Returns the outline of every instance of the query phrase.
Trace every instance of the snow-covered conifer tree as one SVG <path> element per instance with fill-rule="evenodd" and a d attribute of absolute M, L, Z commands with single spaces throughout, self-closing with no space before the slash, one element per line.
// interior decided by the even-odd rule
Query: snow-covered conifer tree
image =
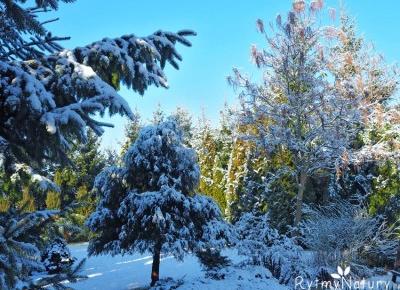
<path fill-rule="evenodd" d="M 253 212 L 258 213 L 262 213 L 266 211 L 266 191 L 264 178 L 267 167 L 266 158 L 259 154 L 255 148 L 248 148 L 248 152 L 246 152 L 246 161 L 240 182 L 241 184 L 238 191 L 238 199 L 235 206 L 236 208 L 235 219 L 239 218 L 244 213 Z"/>
<path fill-rule="evenodd" d="M 385 212 L 385 206 L 391 207 L 390 199 L 398 192 L 396 184 L 400 172 L 399 168 L 400 160 L 400 116 L 398 104 L 396 100 L 400 78 L 400 72 L 397 65 L 388 65 L 385 61 L 384 57 L 376 52 L 372 44 L 368 43 L 363 37 L 357 35 L 356 21 L 345 12 L 341 10 L 340 21 L 340 31 L 338 40 L 331 53 L 343 61 L 329 63 L 329 69 L 334 76 L 336 86 L 341 93 L 349 98 L 356 96 L 361 96 L 362 102 L 362 118 L 361 131 L 353 141 L 353 148 L 357 150 L 356 158 L 349 158 L 348 171 L 343 171 L 334 179 L 333 188 L 344 198 L 358 193 L 362 197 L 368 197 L 370 213 Z M 393 216 L 389 214 L 389 220 L 393 220 Z"/>
<path fill-rule="evenodd" d="M 231 153 L 233 140 L 231 126 L 229 116 L 228 108 L 226 105 L 224 109 L 220 114 L 220 124 L 218 129 L 214 129 L 212 128 L 209 120 L 204 115 L 199 119 L 194 136 L 193 146 L 198 154 L 201 172 L 200 185 L 200 191 L 208 196 L 212 197 L 216 201 L 223 213 L 225 213 L 227 207 L 226 192 L 228 167 Z"/>
<path fill-rule="evenodd" d="M 226 186 L 225 191 L 227 206 L 225 212 L 225 214 L 230 221 L 236 221 L 240 215 L 238 207 L 239 205 L 239 196 L 242 189 L 243 181 L 245 175 L 246 169 L 246 164 L 248 160 L 250 146 L 244 141 L 240 139 L 236 138 L 232 145 L 232 151 L 231 149 L 226 176 Z"/>
<path fill-rule="evenodd" d="M 183 140 L 185 145 L 189 147 L 192 147 L 193 137 L 194 131 L 192 119 L 192 116 L 188 110 L 182 107 L 178 106 L 172 114 L 172 116 L 183 132 Z"/>
<path fill-rule="evenodd" d="M 286 168 L 294 176 L 297 186 L 296 204 L 294 224 L 298 225 L 302 216 L 302 207 L 306 184 L 310 176 L 334 171 L 348 148 L 355 134 L 356 124 L 359 120 L 357 97 L 350 99 L 342 95 L 330 81 L 324 47 L 326 38 L 334 38 L 338 36 L 338 31 L 333 27 L 320 27 L 318 19 L 319 12 L 322 8 L 323 1 L 313 1 L 309 6 L 302 0 L 294 1 L 293 10 L 289 12 L 286 22 L 279 14 L 276 20 L 274 37 L 268 37 L 261 19 L 257 23 L 260 32 L 265 35 L 268 43 L 268 49 L 260 51 L 254 46 L 252 52 L 254 62 L 263 72 L 263 78 L 261 84 L 254 83 L 245 75 L 236 70 L 234 76 L 230 80 L 233 85 L 242 89 L 240 96 L 242 107 L 240 119 L 242 124 L 256 126 L 246 135 L 259 145 L 271 153 L 284 149 L 291 153 L 293 168 Z"/>
<path fill-rule="evenodd" d="M 31 213 L 16 213 L 13 209 L 5 213 L 1 213 L 0 218 L 0 289 L 9 290 L 33 289 L 38 290 L 48 289 L 48 285 L 52 285 L 56 289 L 63 289 L 61 282 L 66 280 L 75 281 L 80 277 L 77 273 L 82 270 L 83 261 L 71 268 L 67 271 L 53 276 L 44 276 L 38 279 L 34 279 L 30 276 L 34 272 L 45 272 L 45 265 L 41 261 L 41 246 L 43 246 L 43 241 L 39 234 L 46 225 L 52 222 L 54 214 L 58 211 L 38 211 Z"/>
<path fill-rule="evenodd" d="M 143 126 L 141 117 L 139 112 L 136 108 L 136 110 L 134 113 L 135 118 L 128 123 L 125 127 L 125 139 L 124 141 L 121 145 L 121 149 L 120 156 L 124 156 L 128 149 L 134 142 L 137 138 L 140 130 Z"/>
<path fill-rule="evenodd" d="M 196 194 L 200 176 L 200 172 L 195 151 L 183 145 L 183 133 L 174 120 L 170 118 L 166 121 L 143 128 L 134 144 L 128 150 L 124 158 L 124 163 L 122 167 L 110 167 L 99 174 L 96 180 L 94 189 L 99 197 L 99 203 L 96 210 L 89 218 L 87 222 L 88 227 L 96 233 L 96 237 L 89 243 L 89 255 L 95 255 L 109 253 L 114 254 L 127 254 L 135 252 L 150 252 L 153 256 L 153 262 L 151 280 L 153 285 L 158 281 L 159 275 L 160 256 L 170 254 L 179 260 L 183 259 L 185 253 L 210 248 L 218 249 L 224 247 L 230 240 L 230 228 L 223 222 L 220 210 L 212 199 L 202 195 Z"/>
<path fill-rule="evenodd" d="M 226 192 L 227 186 L 227 179 L 229 166 L 229 162 L 231 154 L 233 143 L 233 133 L 231 115 L 230 109 L 226 103 L 223 110 L 220 113 L 220 122 L 219 127 L 216 131 L 214 140 L 215 144 L 215 150 L 216 150 L 212 166 L 212 177 L 211 196 L 216 200 L 220 207 L 223 212 L 226 213 L 226 210 L 229 205 L 227 202 L 227 196 Z"/>
<path fill-rule="evenodd" d="M 21 59 L 25 60 L 32 59 L 39 57 L 46 53 L 51 53 L 63 49 L 58 42 L 62 40 L 66 40 L 70 37 L 59 37 L 52 35 L 52 33 L 46 29 L 45 24 L 59 20 L 53 19 L 42 21 L 38 16 L 44 12 L 48 12 L 53 10 L 57 10 L 60 2 L 67 3 L 75 2 L 72 0 L 51 0 L 37 1 L 15 0 L 0 0 L 0 60 L 10 60 Z"/>
<path fill-rule="evenodd" d="M 157 109 L 153 111 L 152 117 L 150 121 L 153 124 L 158 124 L 165 121 L 166 116 L 165 112 L 162 107 L 160 103 L 158 103 L 156 108 Z"/>
<path fill-rule="evenodd" d="M 208 120 L 203 112 L 202 116 L 199 118 L 198 123 L 196 127 L 195 138 L 193 144 L 198 156 L 199 165 L 201 170 L 199 188 L 200 191 L 208 196 L 212 197 L 217 201 L 221 208 L 224 208 L 220 205 L 222 205 L 215 196 L 213 196 L 213 169 L 214 163 L 217 153 L 216 134 L 211 125 L 209 120 Z"/>
<path fill-rule="evenodd" d="M 398 112 L 398 105 L 395 100 L 400 80 L 400 72 L 397 65 L 388 65 L 385 61 L 384 57 L 376 52 L 372 44 L 368 44 L 364 38 L 357 36 L 355 21 L 342 10 L 341 17 L 339 35 L 337 44 L 333 47 L 331 53 L 335 55 L 340 61 L 330 61 L 329 65 L 329 69 L 335 78 L 336 86 L 340 92 L 348 98 L 354 98 L 354 96 L 361 96 L 362 106 L 362 133 L 355 142 L 355 146 L 363 147 L 358 153 L 364 162 L 393 159 L 399 159 L 398 149 L 399 145 L 398 135 L 400 115 Z"/>

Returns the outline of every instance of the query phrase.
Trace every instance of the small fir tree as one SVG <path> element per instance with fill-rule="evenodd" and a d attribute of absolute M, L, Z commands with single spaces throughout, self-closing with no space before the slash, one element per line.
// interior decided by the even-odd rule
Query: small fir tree
<path fill-rule="evenodd" d="M 153 258 L 151 281 L 151 285 L 155 285 L 159 278 L 160 254 L 171 254 L 181 261 L 186 253 L 199 251 L 210 248 L 219 249 L 228 244 L 231 235 L 230 228 L 223 222 L 220 210 L 213 200 L 209 198 L 196 193 L 200 177 L 200 171 L 196 161 L 196 153 L 183 145 L 183 133 L 172 117 L 165 122 L 143 128 L 135 142 L 125 155 L 123 167 L 109 167 L 97 176 L 94 188 L 99 197 L 99 203 L 94 213 L 89 217 L 87 224 L 90 229 L 95 232 L 96 236 L 89 244 L 89 255 L 95 255 L 109 253 L 113 255 L 137 252 L 152 252 Z"/>

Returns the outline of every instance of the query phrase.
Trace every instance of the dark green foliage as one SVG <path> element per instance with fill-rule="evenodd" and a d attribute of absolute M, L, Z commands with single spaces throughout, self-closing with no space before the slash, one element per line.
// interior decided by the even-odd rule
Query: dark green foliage
<path fill-rule="evenodd" d="M 62 222 L 70 225 L 70 227 L 63 227 L 63 234 L 68 241 L 87 241 L 89 238 L 89 230 L 84 226 L 84 222 L 89 215 L 94 211 L 96 200 L 94 195 L 91 191 L 93 187 L 95 177 L 106 165 L 106 157 L 100 149 L 100 139 L 93 132 L 89 130 L 88 135 L 88 139 L 86 144 L 77 144 L 71 150 L 68 156 L 71 161 L 71 165 L 59 168 L 55 170 L 54 182 L 60 187 L 60 193 L 54 192 L 49 192 L 47 196 L 46 202 L 59 203 L 59 208 L 62 209 L 73 206 L 66 217 Z"/>
<path fill-rule="evenodd" d="M 293 225 L 293 220 L 295 192 L 295 188 L 291 179 L 286 177 L 282 177 L 281 179 L 275 182 L 271 185 L 271 189 L 266 196 L 267 205 L 270 222 L 271 226 L 277 229 L 281 233 L 287 233 L 291 225 Z"/>
<path fill-rule="evenodd" d="M 221 252 L 216 250 L 211 249 L 207 249 L 205 250 L 196 252 L 196 255 L 204 269 L 207 271 L 215 270 L 223 268 L 229 266 L 231 262 L 230 261 L 228 257 L 221 255 Z"/>
<path fill-rule="evenodd" d="M 237 190 L 237 200 L 231 205 L 233 214 L 232 219 L 235 223 L 239 219 L 242 214 L 252 212 L 260 214 L 266 212 L 268 208 L 267 197 L 270 197 L 272 194 L 267 193 L 267 188 L 264 176 L 267 175 L 267 160 L 258 152 L 253 148 L 249 147 L 248 150 L 246 159 L 244 165 L 243 171 L 237 181 L 238 185 Z M 271 207 L 271 210 L 276 208 Z"/>
<path fill-rule="evenodd" d="M 400 217 L 400 207 L 397 202 L 400 198 L 400 171 L 397 163 L 388 159 L 387 161 L 382 164 L 377 165 L 376 176 L 372 180 L 372 193 L 369 197 L 369 210 L 371 214 L 384 214 L 387 220 L 391 224 L 396 223 Z"/>
<path fill-rule="evenodd" d="M 20 182 L 13 182 L 10 176 L 6 175 L 4 171 L 1 170 L 0 177 L 0 197 L 3 202 L 4 206 L 0 211 L 7 211 L 9 206 L 12 204 L 17 204 L 22 198 L 22 187 Z"/>
<path fill-rule="evenodd" d="M 61 208 L 65 208 L 78 199 L 78 192 L 82 203 L 83 202 L 82 198 L 91 198 L 89 193 L 93 186 L 94 180 L 96 176 L 105 166 L 105 157 L 100 149 L 100 140 L 93 131 L 89 130 L 86 144 L 76 144 L 71 150 L 68 157 L 71 162 L 71 165 L 62 167 L 56 170 L 55 174 L 54 181 L 60 188 L 61 192 Z"/>

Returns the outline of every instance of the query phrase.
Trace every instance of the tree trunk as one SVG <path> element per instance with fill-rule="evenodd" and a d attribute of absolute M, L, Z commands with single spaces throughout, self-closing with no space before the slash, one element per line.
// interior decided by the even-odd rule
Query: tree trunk
<path fill-rule="evenodd" d="M 161 244 L 159 243 L 157 243 L 154 248 L 153 259 L 152 267 L 151 280 L 151 286 L 154 286 L 159 279 L 160 258 L 161 248 Z"/>
<path fill-rule="evenodd" d="M 302 210 L 303 200 L 306 182 L 307 180 L 307 176 L 305 172 L 301 172 L 300 174 L 298 186 L 298 190 L 296 198 L 296 203 L 295 216 L 294 225 L 296 228 L 299 224 L 301 220 L 302 216 Z"/>

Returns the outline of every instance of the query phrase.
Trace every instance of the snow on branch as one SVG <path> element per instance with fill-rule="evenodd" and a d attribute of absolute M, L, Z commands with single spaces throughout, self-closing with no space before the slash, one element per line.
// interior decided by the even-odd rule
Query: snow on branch
<path fill-rule="evenodd" d="M 182 60 L 181 55 L 176 51 L 175 44 L 180 43 L 186 46 L 191 46 L 191 43 L 184 37 L 196 35 L 194 31 L 185 30 L 175 33 L 159 31 L 147 37 L 137 37 L 133 34 L 114 39 L 107 38 L 84 47 L 77 48 L 72 51 L 78 62 L 91 67 L 104 80 L 118 88 L 118 84 L 113 81 L 120 81 L 142 95 L 149 85 L 168 87 L 167 79 L 163 71 L 166 62 L 170 63 L 174 68 L 179 69 L 178 61 Z"/>
<path fill-rule="evenodd" d="M 113 126 L 93 119 L 97 114 L 104 115 L 107 111 L 110 115 L 119 114 L 134 118 L 128 104 L 117 92 L 120 82 L 141 94 L 151 85 L 167 87 L 167 81 L 163 69 L 167 61 L 176 68 L 182 58 L 174 46 L 179 43 L 189 46 L 191 45 L 186 36 L 196 35 L 191 31 L 182 31 L 175 33 L 159 31 L 150 36 L 141 38 L 130 35 L 112 39 L 104 39 L 85 47 L 62 51 L 51 55 L 46 55 L 25 61 L 0 61 L 0 135 L 5 139 L 13 152 L 19 151 L 18 156 L 24 151 L 24 159 L 39 161 L 47 159 L 66 160 L 65 152 L 74 141 L 86 142 L 86 127 L 93 129 L 98 135 L 103 134 L 103 126 Z"/>

